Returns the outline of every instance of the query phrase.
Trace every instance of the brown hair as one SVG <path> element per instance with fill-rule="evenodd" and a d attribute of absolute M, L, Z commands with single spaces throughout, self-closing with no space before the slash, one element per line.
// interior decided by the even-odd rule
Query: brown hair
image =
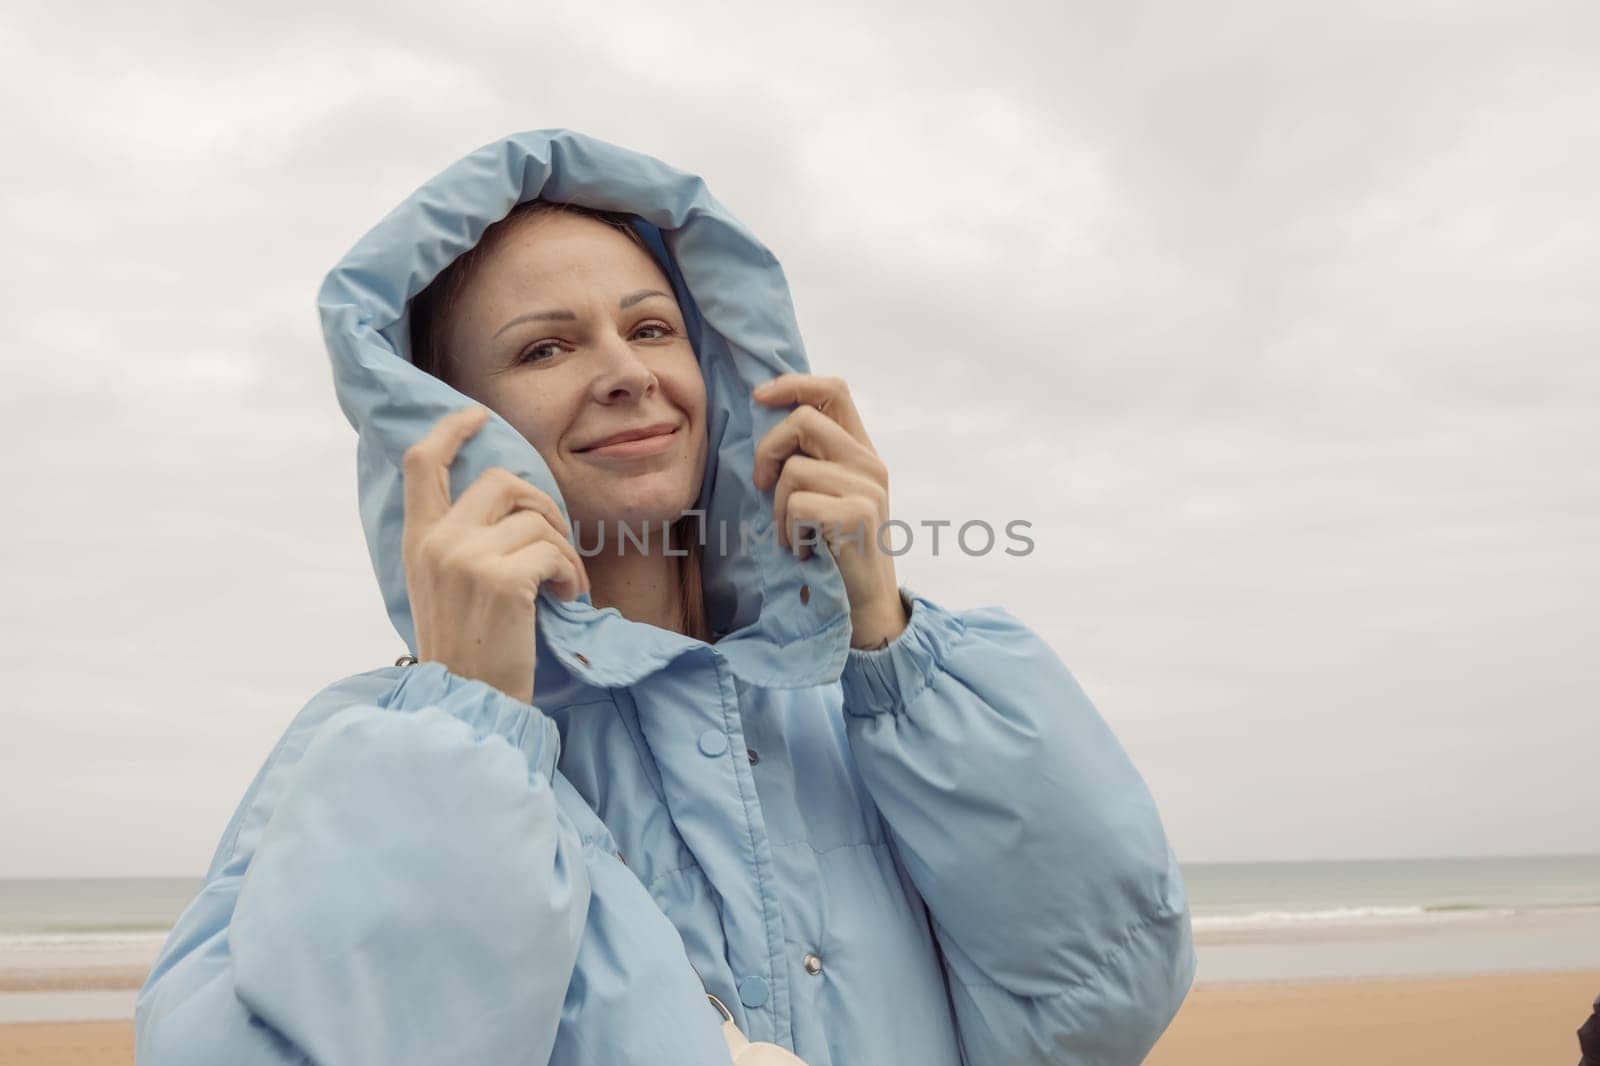
<path fill-rule="evenodd" d="M 478 243 L 459 256 L 411 300 L 408 315 L 413 365 L 452 386 L 456 364 L 449 343 L 451 319 L 469 282 L 490 250 L 524 222 L 558 213 L 587 217 L 616 228 L 649 254 L 649 250 L 627 214 L 537 198 L 519 203 L 505 216 L 488 227 Z M 689 514 L 672 523 L 670 543 L 674 551 L 687 550 L 687 554 L 679 557 L 683 633 L 710 642 L 701 575 L 702 550 Z"/>

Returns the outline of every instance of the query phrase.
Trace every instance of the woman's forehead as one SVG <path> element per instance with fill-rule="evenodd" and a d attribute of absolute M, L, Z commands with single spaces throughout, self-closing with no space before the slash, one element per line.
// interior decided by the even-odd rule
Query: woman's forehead
<path fill-rule="evenodd" d="M 580 216 L 548 216 L 498 237 L 488 249 L 468 285 L 468 296 L 475 288 L 481 296 L 498 301 L 529 299 L 531 285 L 555 293 L 586 297 L 598 302 L 608 297 L 605 290 L 632 291 L 648 285 L 671 293 L 670 281 L 648 251 L 612 226 Z"/>

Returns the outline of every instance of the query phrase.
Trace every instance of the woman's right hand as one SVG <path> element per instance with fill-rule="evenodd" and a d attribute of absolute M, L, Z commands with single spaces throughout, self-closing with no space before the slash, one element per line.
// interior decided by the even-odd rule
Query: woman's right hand
<path fill-rule="evenodd" d="M 571 600 L 591 587 L 581 556 L 567 538 L 571 531 L 551 497 L 504 468 L 489 468 L 452 503 L 448 471 L 461 446 L 485 424 L 489 410 L 479 404 L 449 413 L 405 452 L 403 463 L 405 509 L 402 553 L 420 661 L 437 661 L 459 676 L 482 680 L 514 698 L 533 702 L 536 605 L 540 584 L 549 580 L 560 599 Z"/>

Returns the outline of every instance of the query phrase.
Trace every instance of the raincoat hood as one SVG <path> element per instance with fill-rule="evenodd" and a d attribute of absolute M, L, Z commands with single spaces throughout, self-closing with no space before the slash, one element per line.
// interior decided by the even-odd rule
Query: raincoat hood
<path fill-rule="evenodd" d="M 476 401 L 411 364 L 410 300 L 519 202 L 538 198 L 627 213 L 671 282 L 705 380 L 707 463 L 697 507 L 705 516 L 702 571 L 708 620 L 731 670 L 746 682 L 772 688 L 807 687 L 838 680 L 849 650 L 850 620 L 844 584 L 831 554 L 819 550 L 803 561 L 777 542 L 772 523 L 773 492 L 756 490 L 752 478 L 754 445 L 788 413 L 752 400 L 751 388 L 786 372 L 810 372 L 784 274 L 775 256 L 710 193 L 702 179 L 649 156 L 559 127 L 516 133 L 478 148 L 430 179 L 369 230 L 326 276 L 318 294 L 318 307 L 340 406 L 359 435 L 357 453 L 360 513 L 371 558 L 390 619 L 413 655 L 417 647 L 402 557 L 404 452 L 446 414 Z M 593 606 L 588 593 L 564 603 L 545 587 L 537 603 L 538 690 L 563 679 L 547 676 L 557 668 L 590 685 L 627 686 L 703 642 Z M 508 422 L 494 414 L 462 448 L 449 472 L 452 500 L 489 468 L 503 466 L 549 495 L 571 522 L 560 489 L 539 451 Z M 741 522 L 750 534 L 741 551 Z"/>

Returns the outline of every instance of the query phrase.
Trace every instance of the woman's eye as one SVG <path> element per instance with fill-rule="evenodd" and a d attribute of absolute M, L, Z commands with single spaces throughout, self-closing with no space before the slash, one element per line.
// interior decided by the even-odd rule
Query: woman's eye
<path fill-rule="evenodd" d="M 553 357 L 553 354 L 541 357 L 536 353 L 549 349 L 560 349 L 556 342 L 550 341 L 537 344 L 525 350 L 519 358 L 519 362 L 524 363 L 538 362 Z"/>
<path fill-rule="evenodd" d="M 538 343 L 524 350 L 518 358 L 518 364 L 536 363 L 551 360 L 561 351 L 561 343 L 553 340 Z M 659 336 L 644 338 L 648 339 L 660 339 L 676 332 L 671 325 L 661 322 L 649 322 L 641 325 L 635 329 L 634 336 L 638 337 L 642 331 L 659 331 Z"/>

